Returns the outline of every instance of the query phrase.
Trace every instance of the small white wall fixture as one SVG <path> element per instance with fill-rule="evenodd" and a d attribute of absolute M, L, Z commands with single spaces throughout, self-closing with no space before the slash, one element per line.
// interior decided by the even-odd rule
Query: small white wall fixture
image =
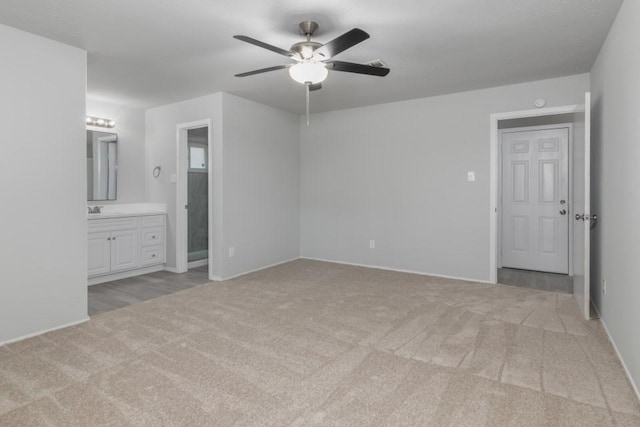
<path fill-rule="evenodd" d="M 188 201 L 188 130 L 206 127 L 208 130 L 207 134 L 208 142 L 208 187 L 208 219 L 209 275 L 212 276 L 213 266 L 214 246 L 213 201 L 212 193 L 213 189 L 213 168 L 212 129 L 212 119 L 204 119 L 177 125 L 177 150 L 176 157 L 177 161 L 176 210 L 176 273 L 182 273 L 188 271 L 188 213 L 186 208 Z"/>
<path fill-rule="evenodd" d="M 489 216 L 490 220 L 490 236 L 489 281 L 497 284 L 498 253 L 498 225 L 499 193 L 500 189 L 499 180 L 500 165 L 499 164 L 499 151 L 500 147 L 499 138 L 499 121 L 504 120 L 537 117 L 577 113 L 584 112 L 584 105 L 575 104 L 563 106 L 517 111 L 494 113 L 490 115 L 490 212 Z"/>

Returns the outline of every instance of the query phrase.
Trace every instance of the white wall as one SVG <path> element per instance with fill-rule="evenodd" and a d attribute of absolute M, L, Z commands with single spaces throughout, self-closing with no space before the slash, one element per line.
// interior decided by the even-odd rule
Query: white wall
<path fill-rule="evenodd" d="M 144 202 L 145 198 L 145 110 L 87 97 L 87 115 L 116 120 L 116 127 L 112 129 L 93 127 L 88 128 L 104 132 L 118 133 L 117 155 L 118 161 L 117 186 L 117 200 L 111 201 L 87 202 L 91 205 L 99 204 L 132 203 Z"/>
<path fill-rule="evenodd" d="M 146 114 L 147 170 L 152 170 L 154 166 L 161 165 L 163 172 L 159 178 L 154 178 L 147 172 L 147 201 L 167 203 L 168 213 L 167 267 L 176 267 L 175 229 L 176 223 L 176 185 L 169 182 L 170 175 L 176 173 L 177 125 L 205 119 L 212 119 L 213 181 L 214 262 L 213 275 L 224 278 L 297 257 L 299 253 L 299 175 L 298 116 L 227 94 L 219 93 L 148 110 Z M 230 246 L 235 247 L 235 256 L 231 259 L 227 253 Z"/>
<path fill-rule="evenodd" d="M 2 133 L 0 148 L 0 191 L 1 197 L 0 220 L 0 343 L 87 319 L 86 202 L 85 100 L 86 82 L 86 52 L 81 50 L 8 27 L 0 25 L 0 126 Z"/>
<path fill-rule="evenodd" d="M 638 183 L 638 165 L 640 157 L 640 59 L 638 53 L 638 41 L 640 37 L 640 1 L 625 1 L 592 70 L 591 85 L 593 110 L 592 117 L 592 210 L 599 218 L 597 227 L 593 230 L 592 275 L 592 298 L 636 385 L 636 389 L 640 388 L 640 342 L 638 330 L 640 326 L 640 223 L 637 218 L 640 208 L 640 194 Z M 607 279 L 607 295 L 602 294 L 602 278 Z"/>
<path fill-rule="evenodd" d="M 587 74 L 488 89 L 312 115 L 311 126 L 301 126 L 301 256 L 485 281 L 489 279 L 489 149 L 491 113 L 531 109 L 535 98 L 547 98 L 547 107 L 582 103 L 589 86 Z M 466 182 L 467 170 L 476 172 L 476 182 Z M 374 239 L 376 249 L 369 249 L 369 242 Z"/>
<path fill-rule="evenodd" d="M 176 246 L 176 184 L 170 182 L 171 175 L 177 174 L 177 125 L 206 119 L 213 121 L 210 138 L 214 161 L 210 168 L 213 178 L 213 193 L 214 247 L 210 249 L 214 256 L 213 274 L 220 275 L 222 268 L 222 93 L 217 93 L 186 101 L 150 109 L 146 113 L 146 172 L 146 202 L 167 203 L 167 267 L 175 268 L 177 263 Z M 161 175 L 157 178 L 153 177 L 151 172 L 155 166 L 161 166 Z"/>
<path fill-rule="evenodd" d="M 299 116 L 228 94 L 223 94 L 224 192 L 224 258 L 223 277 L 229 277 L 279 262 L 299 257 L 299 184 L 300 180 L 299 133 Z M 235 255 L 232 259 L 228 257 L 228 247 L 235 247 Z"/>

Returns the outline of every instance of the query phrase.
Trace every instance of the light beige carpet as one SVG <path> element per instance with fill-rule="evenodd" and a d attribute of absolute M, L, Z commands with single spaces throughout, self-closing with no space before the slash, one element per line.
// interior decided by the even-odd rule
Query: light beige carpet
<path fill-rule="evenodd" d="M 84 324 L 0 347 L 0 426 L 170 425 L 175 426 L 253 425 L 496 426 L 640 426 L 640 406 L 599 321 L 581 321 L 572 296 L 498 285 L 479 284 L 301 260 L 221 283 L 211 283 L 96 316 Z"/>

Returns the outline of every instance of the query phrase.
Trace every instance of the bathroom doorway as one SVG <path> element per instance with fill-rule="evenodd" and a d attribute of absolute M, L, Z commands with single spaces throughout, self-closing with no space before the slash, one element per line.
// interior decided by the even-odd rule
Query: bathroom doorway
<path fill-rule="evenodd" d="M 191 268 L 207 266 L 211 280 L 215 280 L 214 251 L 221 233 L 214 237 L 213 215 L 216 196 L 213 191 L 214 183 L 213 177 L 216 172 L 216 164 L 214 160 L 214 151 L 221 155 L 220 148 L 213 140 L 211 119 L 204 119 L 177 125 L 177 153 L 176 174 L 168 179 L 176 184 L 175 254 L 175 269 L 167 269 L 175 273 L 185 273 Z"/>
<path fill-rule="evenodd" d="M 187 182 L 187 234 L 188 238 L 187 249 L 188 268 L 200 267 L 208 264 L 208 209 L 209 203 L 208 196 L 209 152 L 208 141 L 208 127 L 202 127 L 187 130 L 187 155 L 188 159 Z"/>

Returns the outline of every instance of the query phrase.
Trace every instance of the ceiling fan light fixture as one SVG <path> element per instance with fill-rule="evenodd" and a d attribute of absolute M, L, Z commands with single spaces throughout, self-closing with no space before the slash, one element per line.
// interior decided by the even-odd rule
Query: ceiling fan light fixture
<path fill-rule="evenodd" d="M 295 81 L 302 84 L 316 84 L 324 81 L 328 75 L 328 71 L 324 63 L 311 61 L 307 61 L 298 63 L 290 67 L 289 70 L 290 77 Z"/>

